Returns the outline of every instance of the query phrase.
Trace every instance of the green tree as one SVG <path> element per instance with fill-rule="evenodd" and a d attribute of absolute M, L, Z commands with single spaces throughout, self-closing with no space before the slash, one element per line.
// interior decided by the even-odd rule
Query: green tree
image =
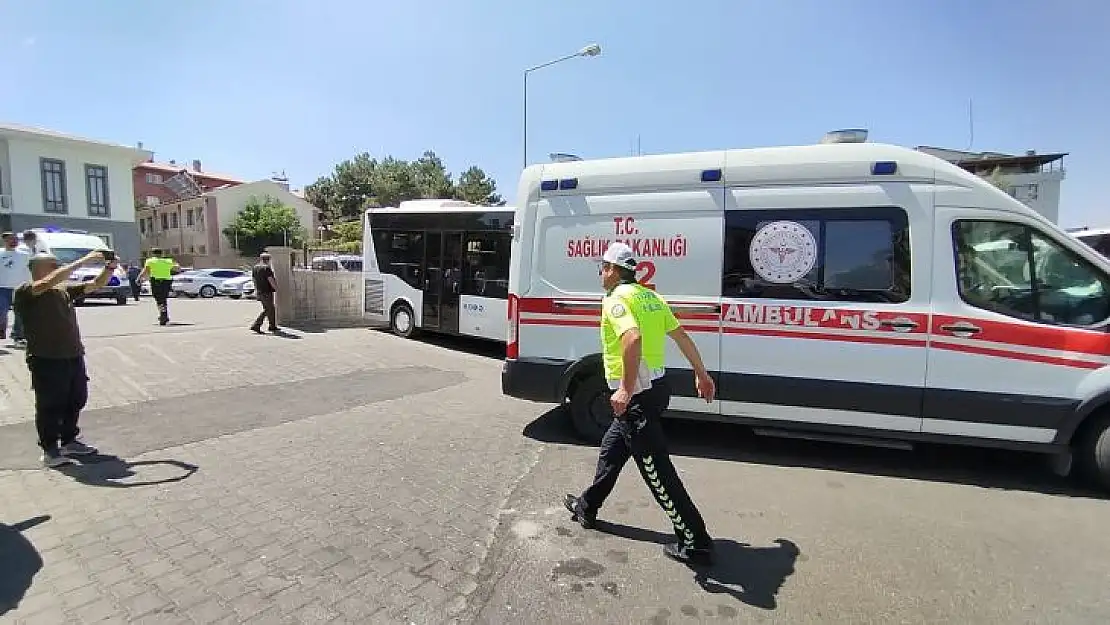
<path fill-rule="evenodd" d="M 333 225 L 331 230 L 333 238 L 324 243 L 324 247 L 342 253 L 361 253 L 362 249 L 363 231 L 363 221 L 361 218 L 340 223 Z"/>
<path fill-rule="evenodd" d="M 333 177 L 322 177 L 305 187 L 304 192 L 305 199 L 319 210 L 326 221 L 331 221 L 339 217 L 339 212 L 337 199 L 338 195 L 338 187 Z"/>
<path fill-rule="evenodd" d="M 504 205 L 504 201 L 496 191 L 496 182 L 491 178 L 480 168 L 473 165 L 460 176 L 455 192 L 455 197 L 477 205 L 498 206 Z"/>
<path fill-rule="evenodd" d="M 503 205 L 504 201 L 496 192 L 496 183 L 477 167 L 472 167 L 462 174 L 457 184 L 440 157 L 430 150 L 413 162 L 388 156 L 378 161 L 365 152 L 337 164 L 332 174 L 320 178 L 305 188 L 305 199 L 323 212 L 325 220 L 335 223 L 349 219 L 360 219 L 364 210 L 372 206 L 396 206 L 403 201 L 424 198 L 456 198 L 486 205 Z"/>
<path fill-rule="evenodd" d="M 299 247 L 304 240 L 305 232 L 294 209 L 269 196 L 261 198 L 252 197 L 229 225 L 223 229 L 223 234 L 236 245 L 241 255 L 248 256 L 257 256 L 266 246 L 287 245 Z"/>
<path fill-rule="evenodd" d="M 425 151 L 423 155 L 416 161 L 412 163 L 411 167 L 418 192 L 422 198 L 436 199 L 441 198 L 450 198 L 454 197 L 455 187 L 451 175 L 442 161 L 433 151 Z"/>
<path fill-rule="evenodd" d="M 407 161 L 396 159 L 390 156 L 385 158 L 378 163 L 371 180 L 373 191 L 372 205 L 389 207 L 398 206 L 400 202 L 419 198 L 420 195 L 412 165 Z"/>

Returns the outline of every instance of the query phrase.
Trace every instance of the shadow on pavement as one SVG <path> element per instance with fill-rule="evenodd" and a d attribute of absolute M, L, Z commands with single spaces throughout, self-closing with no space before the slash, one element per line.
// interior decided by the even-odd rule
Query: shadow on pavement
<path fill-rule="evenodd" d="M 715 539 L 714 544 L 714 564 L 710 566 L 688 566 L 694 573 L 694 580 L 706 592 L 716 594 L 727 594 L 744 604 L 773 611 L 777 606 L 776 596 L 787 578 L 793 573 L 801 550 L 791 540 L 776 539 L 774 546 L 756 547 L 730 539 Z M 598 520 L 596 526 L 597 531 L 626 539 L 662 545 L 676 540 L 674 535 L 602 520 Z"/>
<path fill-rule="evenodd" d="M 0 561 L 3 565 L 3 574 L 0 574 L 0 616 L 17 607 L 30 586 L 35 575 L 42 569 L 43 561 L 34 546 L 22 533 L 27 530 L 49 520 L 50 516 L 39 516 L 11 525 L 0 523 Z"/>
<path fill-rule="evenodd" d="M 170 327 L 183 327 L 194 326 L 194 323 L 185 322 L 181 322 L 169 321 L 166 325 Z"/>
<path fill-rule="evenodd" d="M 192 476 L 200 467 L 175 460 L 125 461 L 114 455 L 96 454 L 82 458 L 80 464 L 62 467 L 58 470 L 84 485 L 115 488 L 130 488 L 180 482 Z M 136 476 L 136 467 L 167 466 L 181 470 L 178 474 L 159 479 L 132 481 L 122 481 Z"/>
<path fill-rule="evenodd" d="M 987 488 L 1024 491 L 1083 498 L 1106 499 L 1105 494 L 1079 486 L 1076 480 L 1053 474 L 1046 457 L 1038 454 L 972 447 L 920 444 L 911 451 L 847 444 L 758 436 L 746 427 L 734 424 L 668 419 L 663 423 L 673 455 L 788 467 L 811 468 L 849 473 L 976 486 Z M 556 406 L 524 427 L 523 436 L 542 442 L 587 446 L 594 446 L 576 438 L 564 409 Z M 842 488 L 843 484 L 830 479 L 829 488 Z"/>
<path fill-rule="evenodd" d="M 417 336 L 415 340 L 425 344 L 441 348 L 496 360 L 503 360 L 505 356 L 505 344 L 471 337 L 424 333 Z"/>
<path fill-rule="evenodd" d="M 715 564 L 710 567 L 690 566 L 695 573 L 695 582 L 707 592 L 715 594 L 727 594 L 747 605 L 773 611 L 777 606 L 776 596 L 788 577 L 793 574 L 800 551 L 796 544 L 781 538 L 774 541 L 775 546 L 765 547 L 755 547 L 729 539 L 719 539 L 714 542 L 715 554 Z"/>

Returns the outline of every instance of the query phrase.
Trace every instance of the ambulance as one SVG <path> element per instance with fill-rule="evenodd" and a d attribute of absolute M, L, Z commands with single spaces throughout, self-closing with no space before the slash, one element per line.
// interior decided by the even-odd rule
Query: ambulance
<path fill-rule="evenodd" d="M 717 400 L 709 404 L 697 398 L 691 369 L 672 344 L 666 357 L 674 395 L 669 416 L 744 424 L 763 434 L 907 447 L 922 441 L 1039 451 L 1110 489 L 1110 261 L 987 181 L 931 155 L 902 147 L 866 142 L 866 131 L 837 131 L 813 145 L 648 156 L 532 165 L 522 173 L 511 246 L 506 357 L 501 377 L 504 395 L 564 405 L 575 430 L 586 440 L 597 441 L 611 419 L 600 361 L 600 257 L 611 241 L 627 242 L 638 256 L 637 280 L 664 295 L 697 345 L 718 386 Z"/>
<path fill-rule="evenodd" d="M 51 228 L 34 228 L 36 239 L 47 247 L 62 265 L 73 263 L 93 250 L 110 250 L 110 246 L 101 237 L 82 230 Z M 92 299 L 105 299 L 114 300 L 117 305 L 126 305 L 131 295 L 130 287 L 124 271 L 118 266 L 105 286 L 86 293 L 77 303 Z M 79 268 L 70 275 L 70 282 L 85 282 L 93 280 L 100 274 L 103 268 L 102 263 Z"/>

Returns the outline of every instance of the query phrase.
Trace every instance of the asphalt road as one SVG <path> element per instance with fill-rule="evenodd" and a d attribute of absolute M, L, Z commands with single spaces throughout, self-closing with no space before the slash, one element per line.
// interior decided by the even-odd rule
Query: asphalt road
<path fill-rule="evenodd" d="M 725 424 L 669 423 L 676 464 L 718 541 L 718 565 L 694 571 L 663 559 L 659 547 L 669 528 L 633 467 L 627 469 L 594 532 L 568 521 L 559 500 L 587 485 L 597 450 L 574 441 L 559 410 L 500 396 L 498 346 L 458 340 L 405 341 L 371 330 L 293 331 L 286 337 L 254 336 L 244 329 L 258 309 L 254 302 L 180 300 L 173 302 L 175 327 L 156 326 L 152 304 L 82 308 L 94 397 L 82 423 L 106 456 L 65 473 L 35 470 L 27 386 L 17 353 L 0 355 L 0 559 L 7 568 L 0 586 L 0 622 L 61 623 L 102 616 L 119 622 L 576 623 L 1109 623 L 1110 503 L 1051 474 L 1037 456 L 939 447 L 909 452 L 761 438 Z"/>

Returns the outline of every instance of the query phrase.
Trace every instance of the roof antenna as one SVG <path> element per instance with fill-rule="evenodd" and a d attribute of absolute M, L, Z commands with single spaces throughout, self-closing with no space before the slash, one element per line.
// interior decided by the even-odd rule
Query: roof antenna
<path fill-rule="evenodd" d="M 968 107 L 969 138 L 967 151 L 971 151 L 974 144 L 974 119 L 973 100 L 969 98 Z"/>

